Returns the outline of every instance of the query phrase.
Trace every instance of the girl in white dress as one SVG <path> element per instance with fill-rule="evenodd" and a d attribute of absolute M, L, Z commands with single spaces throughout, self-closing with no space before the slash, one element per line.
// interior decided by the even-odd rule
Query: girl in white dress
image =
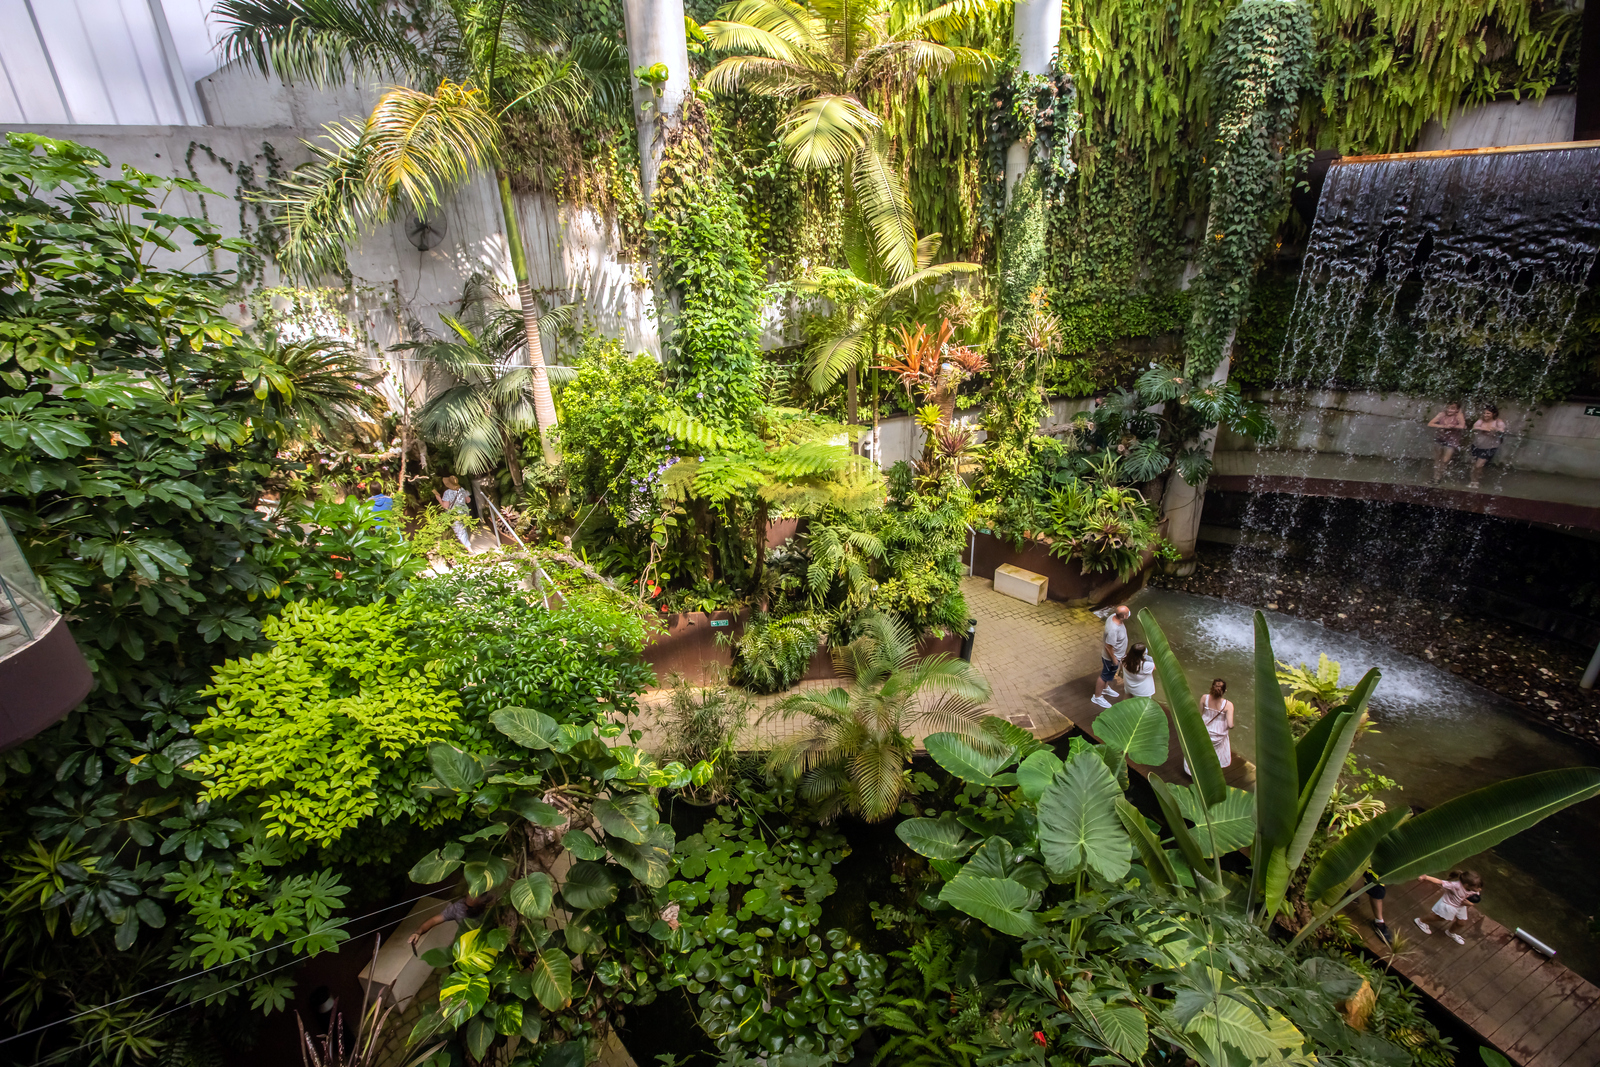
<path fill-rule="evenodd" d="M 1224 697 L 1227 685 L 1224 679 L 1215 678 L 1209 691 L 1200 698 L 1200 711 L 1221 767 L 1225 768 L 1231 765 L 1231 750 L 1229 734 L 1234 725 L 1234 705 Z M 1184 765 L 1185 772 L 1192 775 L 1192 771 L 1186 759 Z"/>

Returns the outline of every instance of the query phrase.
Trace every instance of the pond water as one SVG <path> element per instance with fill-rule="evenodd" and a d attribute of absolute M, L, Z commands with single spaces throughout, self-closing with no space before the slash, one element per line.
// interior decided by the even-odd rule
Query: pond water
<path fill-rule="evenodd" d="M 1500 697 L 1412 656 L 1311 623 L 1268 612 L 1275 654 L 1280 661 L 1315 666 L 1320 652 L 1341 664 L 1341 681 L 1349 686 L 1374 666 L 1383 674 L 1369 707 L 1376 726 L 1356 743 L 1359 762 L 1399 784 L 1386 801 L 1426 808 L 1495 781 L 1556 767 L 1600 762 L 1588 747 L 1530 723 Z M 1509 929 L 1521 928 L 1559 951 L 1557 959 L 1592 982 L 1600 983 L 1600 940 L 1589 931 L 1590 918 L 1600 909 L 1600 883 L 1594 876 L 1600 851 L 1600 799 L 1574 806 L 1463 864 L 1484 875 L 1483 912 Z M 1162 626 L 1196 693 L 1203 692 L 1213 677 L 1224 677 L 1237 710 L 1233 753 L 1254 759 L 1253 609 L 1212 598 L 1147 588 L 1128 601 L 1135 613 L 1148 607 Z M 1386 915 L 1391 928 L 1419 937 L 1406 914 Z"/>

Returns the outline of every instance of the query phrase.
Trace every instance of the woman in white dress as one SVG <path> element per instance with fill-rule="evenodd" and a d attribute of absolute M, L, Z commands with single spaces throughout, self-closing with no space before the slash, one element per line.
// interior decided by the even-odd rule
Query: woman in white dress
<path fill-rule="evenodd" d="M 1217 755 L 1220 766 L 1225 768 L 1231 765 L 1231 747 L 1228 735 L 1234 725 L 1234 705 L 1224 697 L 1227 685 L 1224 679 L 1215 678 L 1209 691 L 1200 698 L 1200 709 L 1207 731 Z M 1192 771 L 1186 759 L 1184 765 L 1185 772 L 1192 775 Z"/>
<path fill-rule="evenodd" d="M 1121 665 L 1125 683 L 1126 695 L 1130 697 L 1155 697 L 1154 673 L 1155 665 L 1144 643 L 1135 643 Z"/>

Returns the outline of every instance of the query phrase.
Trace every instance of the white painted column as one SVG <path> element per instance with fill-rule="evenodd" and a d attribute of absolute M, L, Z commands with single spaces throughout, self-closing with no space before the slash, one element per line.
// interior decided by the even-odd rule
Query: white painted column
<path fill-rule="evenodd" d="M 1204 479 L 1196 485 L 1190 486 L 1175 469 L 1169 476 L 1163 502 L 1163 512 L 1167 520 L 1166 537 L 1180 553 L 1181 560 L 1168 565 L 1171 572 L 1183 576 L 1191 575 L 1197 566 L 1195 557 L 1207 483 Z M 1225 385 L 1228 378 L 1235 332 L 1231 330 L 1222 346 L 1224 354 L 1209 381 L 1215 385 Z M 1219 427 L 1212 427 L 1202 433 L 1198 443 L 1208 457 L 1214 456 Z"/>
<path fill-rule="evenodd" d="M 1014 6 L 1013 42 L 1020 52 L 1019 69 L 1029 74 L 1047 74 L 1059 43 L 1061 22 L 1062 0 L 1017 0 Z M 1028 142 L 1017 141 L 1008 148 L 1005 174 L 1007 199 L 1027 168 L 1031 146 Z"/>
<path fill-rule="evenodd" d="M 654 191 L 660 165 L 665 123 L 675 120 L 683 100 L 689 90 L 690 71 L 682 0 L 622 0 L 641 165 L 642 190 L 647 205 Z M 632 71 L 653 66 L 659 62 L 667 68 L 667 79 L 658 92 L 650 85 L 635 78 Z"/>

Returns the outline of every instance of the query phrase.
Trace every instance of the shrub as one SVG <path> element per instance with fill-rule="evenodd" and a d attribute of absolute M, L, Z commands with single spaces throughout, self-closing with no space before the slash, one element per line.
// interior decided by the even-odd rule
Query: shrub
<path fill-rule="evenodd" d="M 756 615 L 750 620 L 736 644 L 731 680 L 736 684 L 759 694 L 776 693 L 793 687 L 804 674 L 817 649 L 821 632 L 816 620 L 809 614 L 795 614 L 773 620 L 764 615 Z"/>

